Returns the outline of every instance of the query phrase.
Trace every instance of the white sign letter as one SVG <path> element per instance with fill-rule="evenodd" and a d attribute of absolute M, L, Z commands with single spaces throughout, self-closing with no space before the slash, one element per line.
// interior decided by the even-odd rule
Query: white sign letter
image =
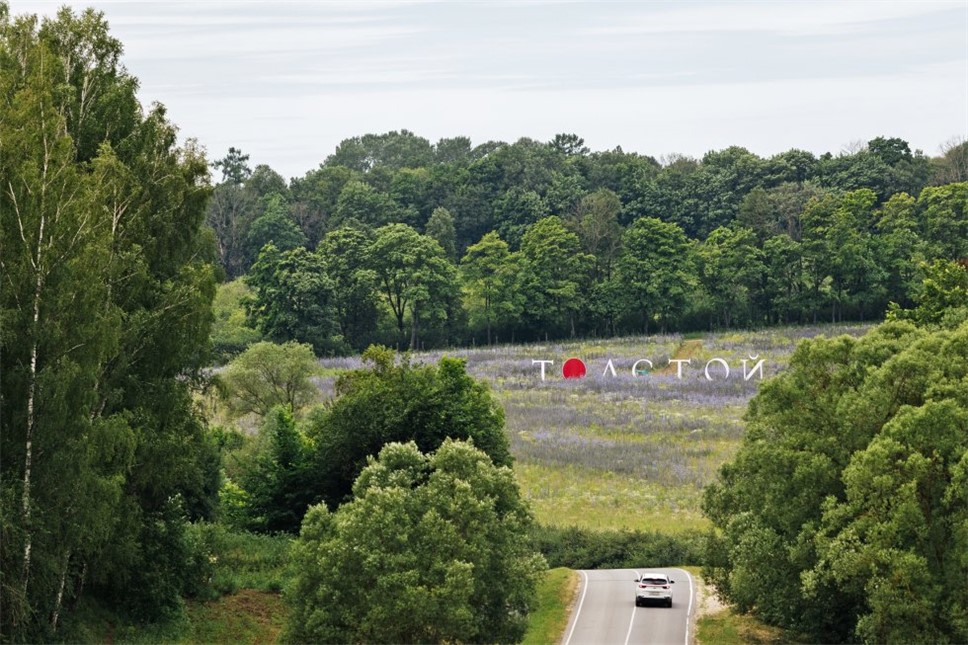
<path fill-rule="evenodd" d="M 707 362 L 705 369 L 705 376 L 707 380 L 712 381 L 709 371 L 710 364 L 718 362 L 725 368 L 725 377 L 728 378 L 730 372 L 728 364 L 724 359 L 720 358 L 714 358 Z"/>
<path fill-rule="evenodd" d="M 610 372 L 613 377 L 617 377 L 616 371 L 612 360 L 613 359 L 609 359 L 602 376 L 604 377 Z"/>
<path fill-rule="evenodd" d="M 653 363 L 648 359 L 640 359 L 633 364 L 632 369 L 632 376 L 635 377 L 642 375 L 637 367 L 642 363 L 646 363 L 649 367 L 643 373 L 647 375 L 649 371 L 653 369 Z"/>
<path fill-rule="evenodd" d="M 669 359 L 669 364 L 676 363 L 677 365 L 677 378 L 681 380 L 682 376 L 682 363 L 691 364 L 691 359 Z"/>
<path fill-rule="evenodd" d="M 539 364 L 541 365 L 541 380 L 544 381 L 546 373 L 546 365 L 553 365 L 555 361 L 549 360 L 544 360 L 532 359 L 532 365 Z"/>

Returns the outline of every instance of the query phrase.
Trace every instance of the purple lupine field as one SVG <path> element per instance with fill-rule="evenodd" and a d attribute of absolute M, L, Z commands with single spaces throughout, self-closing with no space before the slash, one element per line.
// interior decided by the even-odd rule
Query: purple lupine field
<path fill-rule="evenodd" d="M 798 340 L 823 335 L 863 335 L 870 326 L 827 326 L 775 328 L 761 331 L 712 333 L 691 340 L 669 335 L 422 352 L 415 355 L 415 361 L 434 362 L 444 354 L 465 359 L 469 373 L 488 382 L 506 411 L 506 426 L 515 459 L 515 473 L 540 522 L 596 528 L 634 528 L 672 531 L 705 526 L 699 510 L 700 489 L 714 478 L 719 466 L 734 453 L 743 434 L 743 412 L 762 381 L 756 372 L 744 378 L 761 359 L 763 380 L 785 368 Z M 326 376 L 318 380 L 324 394 L 331 394 L 334 373 L 362 366 L 359 358 L 323 359 Z M 588 370 L 585 378 L 563 379 L 562 363 L 572 357 L 581 359 Z M 648 373 L 632 374 L 633 363 L 646 358 L 654 365 Z M 683 359 L 681 379 L 670 359 Z M 537 360 L 549 360 L 544 381 Z M 721 362 L 709 362 L 716 357 L 726 361 L 729 375 Z M 708 362 L 710 380 L 704 372 Z"/>

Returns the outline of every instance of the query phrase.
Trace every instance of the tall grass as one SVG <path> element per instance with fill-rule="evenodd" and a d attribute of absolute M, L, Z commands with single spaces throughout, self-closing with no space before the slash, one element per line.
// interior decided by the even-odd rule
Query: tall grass
<path fill-rule="evenodd" d="M 207 560 L 207 582 L 197 594 L 201 598 L 212 599 L 244 589 L 275 593 L 281 592 L 286 582 L 288 552 L 293 539 L 290 535 L 267 535 L 229 530 L 222 525 L 201 523 L 189 526 L 189 534 L 201 558 Z"/>

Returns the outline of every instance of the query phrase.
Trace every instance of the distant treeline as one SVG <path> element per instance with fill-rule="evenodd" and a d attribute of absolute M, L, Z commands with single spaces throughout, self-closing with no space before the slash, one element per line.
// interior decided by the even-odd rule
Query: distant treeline
<path fill-rule="evenodd" d="M 234 148 L 213 166 L 223 174 L 207 209 L 226 279 L 244 276 L 255 292 L 249 318 L 271 339 L 311 342 L 320 354 L 356 351 L 375 341 L 410 346 L 481 343 L 579 335 L 596 335 L 880 317 L 890 301 L 909 305 L 923 261 L 968 257 L 968 142 L 948 144 L 943 155 L 929 158 L 899 139 L 878 137 L 848 153 L 816 155 L 795 149 L 764 159 L 739 146 L 707 153 L 701 160 L 678 156 L 664 161 L 620 149 L 592 153 L 575 134 L 559 134 L 551 141 L 488 142 L 474 147 L 466 136 L 433 143 L 406 130 L 347 139 L 317 168 L 288 183 L 268 166 L 248 167 L 248 156 Z"/>

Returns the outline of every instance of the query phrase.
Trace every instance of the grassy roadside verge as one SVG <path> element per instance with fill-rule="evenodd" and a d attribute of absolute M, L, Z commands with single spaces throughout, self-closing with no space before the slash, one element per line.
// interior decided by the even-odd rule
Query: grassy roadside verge
<path fill-rule="evenodd" d="M 699 645 L 771 645 L 783 643 L 807 643 L 796 636 L 779 628 L 767 625 L 750 615 L 736 613 L 730 606 L 722 604 L 716 597 L 713 590 L 701 576 L 700 567 L 684 567 L 692 574 L 698 586 L 696 595 L 697 601 L 695 627 L 695 642 Z"/>
<path fill-rule="evenodd" d="M 769 645 L 783 643 L 796 643 L 789 634 L 778 628 L 766 625 L 749 615 L 736 614 L 729 608 L 723 608 L 717 612 L 700 618 L 697 622 L 696 642 L 702 645 L 743 645 L 747 644 L 760 645 Z"/>
<path fill-rule="evenodd" d="M 569 568 L 560 567 L 549 570 L 538 586 L 538 598 L 537 607 L 529 617 L 529 625 L 523 641 L 523 645 L 544 645 L 560 641 L 568 622 L 569 610 L 578 587 L 578 574 Z"/>

